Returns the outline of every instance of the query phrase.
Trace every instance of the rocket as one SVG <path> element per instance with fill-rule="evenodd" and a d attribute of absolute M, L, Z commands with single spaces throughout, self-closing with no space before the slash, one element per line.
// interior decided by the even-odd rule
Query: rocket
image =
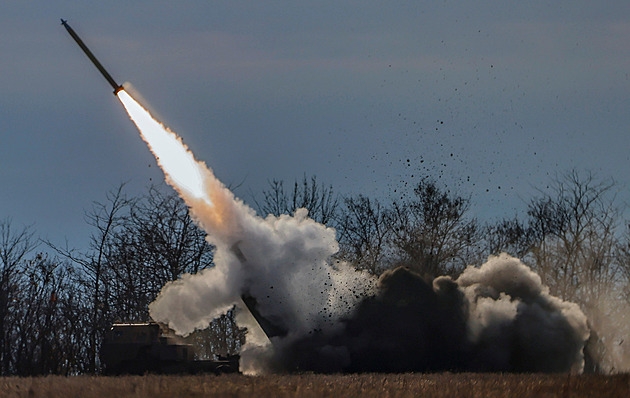
<path fill-rule="evenodd" d="M 61 19 L 61 23 L 83 51 L 110 84 L 114 90 L 114 95 L 118 95 L 116 94 L 123 89 L 122 85 L 119 85 L 105 69 L 83 42 L 71 27 L 68 25 L 66 20 Z"/>

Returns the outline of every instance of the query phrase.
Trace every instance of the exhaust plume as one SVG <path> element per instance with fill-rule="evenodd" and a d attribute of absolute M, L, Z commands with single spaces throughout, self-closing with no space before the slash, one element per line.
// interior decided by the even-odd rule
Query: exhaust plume
<path fill-rule="evenodd" d="M 215 246 L 214 267 L 167 284 L 149 308 L 153 319 L 167 324 L 179 334 L 185 335 L 202 328 L 234 306 L 242 306 L 241 295 L 255 297 L 260 314 L 287 332 L 281 336 L 271 337 L 272 344 L 254 333 L 252 317 L 238 315 L 237 322 L 250 328 L 241 355 L 241 370 L 253 373 L 276 371 L 360 372 L 392 371 L 580 371 L 583 366 L 583 348 L 589 333 L 585 317 L 576 304 L 565 302 L 551 295 L 538 276 L 520 261 L 505 254 L 491 258 L 479 268 L 468 267 L 457 280 L 442 276 L 429 283 L 405 267 L 387 271 L 378 279 L 331 259 L 339 249 L 334 230 L 310 219 L 305 209 L 297 210 L 294 215 L 260 217 L 227 189 L 203 162 L 199 162 L 176 135 L 158 122 L 124 90 L 118 96 L 163 169 L 168 183 L 176 189 L 189 207 L 193 219 L 208 233 L 207 241 Z"/>

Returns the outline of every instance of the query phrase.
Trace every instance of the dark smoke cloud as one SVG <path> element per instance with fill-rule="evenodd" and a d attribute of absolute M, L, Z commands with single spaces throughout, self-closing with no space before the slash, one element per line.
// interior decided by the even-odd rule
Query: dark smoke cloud
<path fill-rule="evenodd" d="M 350 317 L 341 320 L 341 327 L 331 332 L 316 330 L 305 336 L 288 341 L 275 341 L 275 354 L 270 365 L 277 371 L 349 372 L 464 371 L 552 372 L 580 371 L 583 365 L 582 349 L 589 334 L 585 317 L 575 304 L 564 302 L 550 295 L 536 274 L 518 260 L 506 255 L 492 258 L 480 268 L 469 268 L 455 281 L 448 277 L 439 277 L 431 284 L 409 269 L 399 268 L 384 273 L 379 281 L 377 294 L 362 301 Z"/>

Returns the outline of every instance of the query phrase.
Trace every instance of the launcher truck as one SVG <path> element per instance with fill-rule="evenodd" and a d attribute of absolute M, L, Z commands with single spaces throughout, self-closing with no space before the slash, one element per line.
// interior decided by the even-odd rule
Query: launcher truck
<path fill-rule="evenodd" d="M 108 375 L 154 373 L 166 374 L 225 373 L 239 372 L 239 356 L 220 357 L 216 360 L 194 360 L 194 350 L 192 345 L 187 343 L 162 324 L 151 322 L 149 323 L 126 323 L 114 324 L 106 334 L 102 345 L 100 358 L 104 369 L 104 373 Z"/>
<path fill-rule="evenodd" d="M 106 334 L 101 347 L 100 359 L 104 369 L 104 373 L 108 375 L 157 373 L 161 374 L 232 373 L 239 371 L 239 355 L 226 356 L 220 356 L 215 360 L 199 360 L 194 358 L 194 347 L 186 342 L 165 325 L 155 322 L 147 323 L 115 323 Z M 268 338 L 285 336 L 287 331 L 278 320 L 266 318 L 259 313 L 256 299 L 248 294 L 242 294 L 242 301 Z"/>
<path fill-rule="evenodd" d="M 106 374 L 142 374 L 147 372 L 154 373 L 230 373 L 239 371 L 239 356 L 220 357 L 216 360 L 195 360 L 193 346 L 186 343 L 166 326 L 162 324 L 153 322 L 137 324 L 114 324 L 111 329 L 106 335 L 102 345 L 100 358 Z M 264 334 L 269 338 L 286 336 L 288 332 L 281 319 L 263 316 L 258 309 L 258 301 L 247 290 L 241 295 L 242 303 L 241 308 L 246 307 Z M 236 243 L 232 248 L 232 252 L 245 264 L 247 260 Z"/>

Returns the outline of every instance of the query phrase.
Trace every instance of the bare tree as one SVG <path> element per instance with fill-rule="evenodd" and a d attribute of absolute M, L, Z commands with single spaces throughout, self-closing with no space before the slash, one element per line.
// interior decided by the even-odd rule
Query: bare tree
<path fill-rule="evenodd" d="M 336 226 L 331 224 L 335 222 L 339 201 L 333 190 L 332 185 L 319 184 L 315 175 L 308 179 L 305 175 L 301 182 L 295 181 L 290 191 L 285 190 L 283 181 L 274 179 L 269 184 L 269 189 L 263 192 L 263 199 L 260 203 L 254 198 L 255 205 L 259 214 L 263 216 L 270 214 L 277 216 L 284 214 L 293 214 L 298 208 L 306 208 L 309 212 L 309 216 L 316 221 L 329 226 Z"/>
<path fill-rule="evenodd" d="M 20 290 L 16 298 L 16 308 L 14 313 L 15 325 L 12 341 L 12 348 L 14 364 L 14 373 L 21 375 L 64 374 L 75 374 L 86 369 L 87 352 L 84 348 L 88 337 L 82 327 L 88 326 L 85 320 L 88 313 L 81 304 L 82 297 L 74 294 L 76 281 L 73 270 L 68 264 L 64 264 L 55 259 L 50 259 L 39 253 L 35 258 L 27 262 L 20 285 Z"/>
<path fill-rule="evenodd" d="M 343 260 L 349 261 L 358 269 L 364 269 L 373 274 L 379 274 L 387 268 L 391 259 L 391 251 L 390 242 L 392 227 L 388 214 L 388 210 L 377 201 L 364 196 L 360 195 L 356 197 L 349 197 L 344 199 L 344 207 L 339 216 L 338 231 L 341 250 L 339 256 Z"/>
<path fill-rule="evenodd" d="M 37 246 L 30 227 L 25 227 L 17 230 L 13 230 L 11 220 L 5 219 L 0 221 L 0 373 L 9 375 L 13 370 L 11 352 L 12 354 L 12 345 L 11 332 L 14 328 L 13 317 L 16 307 L 16 297 L 19 291 L 19 285 L 24 263 L 29 255 Z"/>
<path fill-rule="evenodd" d="M 189 215 L 187 205 L 173 192 L 164 193 L 159 187 L 151 186 L 146 195 L 133 202 L 129 214 L 123 227 L 117 230 L 111 242 L 111 252 L 109 258 L 109 266 L 112 271 L 112 278 L 110 288 L 116 319 L 127 321 L 148 321 L 148 304 L 153 301 L 165 283 L 178 279 L 183 273 L 196 273 L 202 269 L 212 266 L 212 246 L 205 241 L 206 234 L 195 225 Z"/>
<path fill-rule="evenodd" d="M 613 182 L 608 180 L 598 181 L 590 174 L 580 175 L 577 171 L 573 171 L 555 180 L 550 192 L 532 201 L 528 208 L 529 233 L 532 237 L 532 244 L 529 251 L 532 264 L 543 278 L 543 282 L 550 287 L 553 294 L 571 301 L 579 301 L 587 307 L 591 301 L 595 304 L 615 279 L 615 252 L 617 245 L 617 233 L 619 212 L 614 203 Z"/>
<path fill-rule="evenodd" d="M 1 263 L 0 298 L 0 341 L 1 370 L 2 374 L 34 375 L 55 373 L 60 374 L 76 373 L 85 370 L 86 351 L 82 348 L 86 342 L 84 331 L 86 327 L 85 319 L 88 313 L 82 310 L 82 302 L 84 297 L 77 293 L 76 279 L 72 268 L 55 258 L 51 259 L 42 253 L 32 254 L 37 245 L 30 227 L 14 230 L 9 220 L 2 220 L 0 224 L 0 259 Z"/>
<path fill-rule="evenodd" d="M 502 252 L 505 252 L 513 256 L 520 257 L 524 257 L 531 248 L 535 238 L 531 235 L 536 232 L 516 217 L 511 219 L 504 219 L 494 224 L 490 224 L 485 226 L 481 235 L 483 236 L 483 243 L 485 247 L 485 255 L 496 255 Z"/>
<path fill-rule="evenodd" d="M 118 187 L 108 192 L 104 203 L 95 201 L 90 211 L 86 212 L 85 217 L 88 224 L 93 228 L 88 251 L 82 253 L 70 248 L 61 248 L 49 242 L 46 243 L 61 255 L 79 266 L 83 275 L 82 282 L 90 295 L 91 317 L 89 328 L 89 372 L 95 372 L 99 369 L 98 354 L 103 334 L 111 322 L 108 293 L 109 289 L 106 278 L 109 271 L 108 264 L 109 258 L 113 256 L 114 241 L 117 231 L 127 223 L 128 217 L 128 211 L 133 202 L 124 192 L 124 184 L 120 184 Z"/>
<path fill-rule="evenodd" d="M 423 179 L 414 190 L 415 199 L 402 203 L 394 203 L 390 214 L 392 233 L 392 244 L 401 254 L 401 264 L 409 267 L 428 277 L 434 277 L 445 274 L 456 274 L 469 264 L 478 258 L 480 250 L 479 245 L 479 227 L 475 219 L 465 218 L 470 204 L 468 199 L 440 190 L 434 181 Z"/>

